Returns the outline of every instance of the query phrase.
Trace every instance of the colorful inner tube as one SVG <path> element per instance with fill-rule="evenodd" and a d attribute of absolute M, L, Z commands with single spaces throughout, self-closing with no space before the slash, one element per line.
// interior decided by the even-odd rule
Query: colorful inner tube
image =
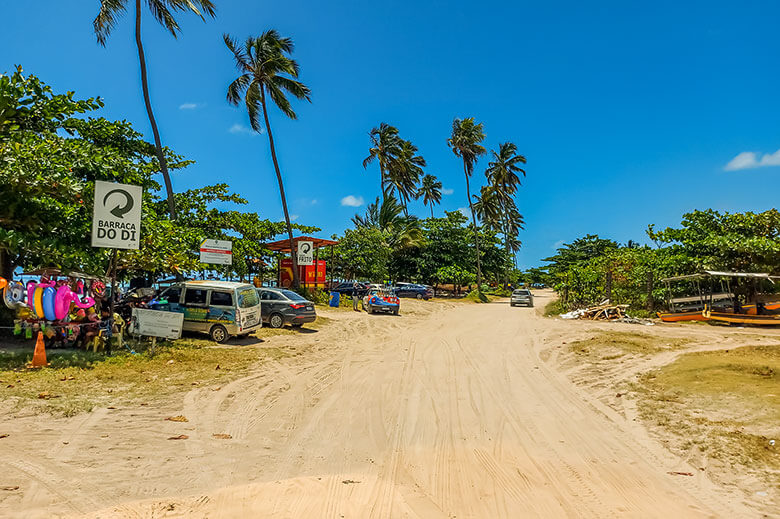
<path fill-rule="evenodd" d="M 34 288 L 33 293 L 32 305 L 30 305 L 30 301 L 28 301 L 28 305 L 33 309 L 34 313 L 37 318 L 44 318 L 45 316 L 43 306 L 43 296 L 44 288 L 39 285 Z"/>
<path fill-rule="evenodd" d="M 6 283 L 5 287 L 3 289 L 3 300 L 6 306 L 10 309 L 15 309 L 24 304 L 23 303 L 25 293 L 25 289 L 23 285 L 18 282 L 11 281 Z"/>
<path fill-rule="evenodd" d="M 53 322 L 56 318 L 55 311 L 55 304 L 56 290 L 52 287 L 47 287 L 43 289 L 42 300 L 42 306 L 44 314 L 45 319 Z"/>

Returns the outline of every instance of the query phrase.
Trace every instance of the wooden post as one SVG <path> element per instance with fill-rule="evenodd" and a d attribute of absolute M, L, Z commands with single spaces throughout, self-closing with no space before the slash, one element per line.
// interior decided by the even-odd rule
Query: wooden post
<path fill-rule="evenodd" d="M 329 246 L 331 250 L 330 261 L 330 273 L 331 271 L 330 280 L 330 285 L 329 289 L 332 288 L 333 283 L 334 267 L 333 261 L 334 259 L 334 245 Z"/>
<path fill-rule="evenodd" d="M 318 257 L 319 247 L 315 247 L 315 255 L 314 262 L 315 260 L 314 281 L 314 288 L 316 291 L 318 284 Z"/>
<path fill-rule="evenodd" d="M 277 257 L 277 288 L 281 287 L 281 255 Z"/>
<path fill-rule="evenodd" d="M 117 253 L 117 249 L 113 249 L 112 253 L 111 268 L 111 286 L 109 306 L 109 336 L 113 335 L 114 315 L 114 303 L 116 296 L 116 273 Z M 106 342 L 105 352 L 109 355 L 111 354 L 111 337 Z"/>
<path fill-rule="evenodd" d="M 606 295 L 606 299 L 609 300 L 609 301 L 611 305 L 612 293 L 612 286 L 613 276 L 611 270 L 607 272 L 606 279 L 606 285 L 605 289 Z"/>

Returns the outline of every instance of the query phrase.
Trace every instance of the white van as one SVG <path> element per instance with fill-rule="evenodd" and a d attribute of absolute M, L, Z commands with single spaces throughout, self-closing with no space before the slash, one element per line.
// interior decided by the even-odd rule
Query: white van
<path fill-rule="evenodd" d="M 159 297 L 160 301 L 167 300 L 169 311 L 184 313 L 183 330 L 207 333 L 215 342 L 223 343 L 231 337 L 249 334 L 262 326 L 260 301 L 254 286 L 246 283 L 198 280 L 175 283 L 163 291 Z"/>

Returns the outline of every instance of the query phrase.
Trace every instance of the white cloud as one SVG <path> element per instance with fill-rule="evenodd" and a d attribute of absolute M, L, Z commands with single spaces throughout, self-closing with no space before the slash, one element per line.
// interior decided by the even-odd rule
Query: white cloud
<path fill-rule="evenodd" d="M 193 110 L 202 106 L 201 104 L 195 103 L 187 102 L 189 103 L 184 103 L 179 106 L 180 111 L 181 110 Z"/>
<path fill-rule="evenodd" d="M 443 188 L 440 192 L 444 195 L 451 195 L 454 193 L 454 189 L 448 188 Z"/>
<path fill-rule="evenodd" d="M 758 154 L 754 152 L 741 152 L 730 161 L 724 168 L 725 171 L 733 171 L 771 166 L 780 166 L 780 149 L 775 152 L 770 154 L 764 154 L 759 158 Z"/>
<path fill-rule="evenodd" d="M 457 209 L 465 216 L 470 218 L 471 217 L 471 213 L 469 208 L 467 207 L 462 207 Z"/>
<path fill-rule="evenodd" d="M 364 204 L 364 200 L 362 196 L 356 197 L 352 195 L 348 195 L 341 199 L 341 205 L 349 207 L 359 207 Z"/>
<path fill-rule="evenodd" d="M 552 247 L 553 250 L 556 250 L 562 247 L 565 243 L 565 241 L 563 240 L 559 240 L 553 244 Z"/>
<path fill-rule="evenodd" d="M 257 135 L 257 133 L 249 127 L 239 123 L 235 123 L 230 127 L 228 131 L 233 134 L 244 134 Z M 260 133 L 263 133 L 261 128 Z"/>
<path fill-rule="evenodd" d="M 296 221 L 299 217 L 299 215 L 295 214 L 291 214 L 290 216 L 290 220 L 292 221 Z"/>
<path fill-rule="evenodd" d="M 312 199 L 310 203 L 312 205 L 316 205 L 318 204 L 318 200 L 316 199 Z"/>

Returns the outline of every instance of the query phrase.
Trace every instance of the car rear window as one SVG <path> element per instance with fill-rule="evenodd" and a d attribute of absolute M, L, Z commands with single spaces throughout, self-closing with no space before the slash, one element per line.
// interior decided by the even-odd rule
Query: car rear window
<path fill-rule="evenodd" d="M 527 290 L 515 290 L 514 293 L 516 295 L 530 295 L 530 292 Z"/>
<path fill-rule="evenodd" d="M 306 301 L 306 299 L 294 291 L 283 289 L 284 290 L 280 290 L 280 291 L 284 296 L 293 301 Z"/>
<path fill-rule="evenodd" d="M 253 307 L 259 304 L 259 299 L 255 288 L 249 286 L 237 289 L 238 298 L 238 308 L 248 308 Z"/>

